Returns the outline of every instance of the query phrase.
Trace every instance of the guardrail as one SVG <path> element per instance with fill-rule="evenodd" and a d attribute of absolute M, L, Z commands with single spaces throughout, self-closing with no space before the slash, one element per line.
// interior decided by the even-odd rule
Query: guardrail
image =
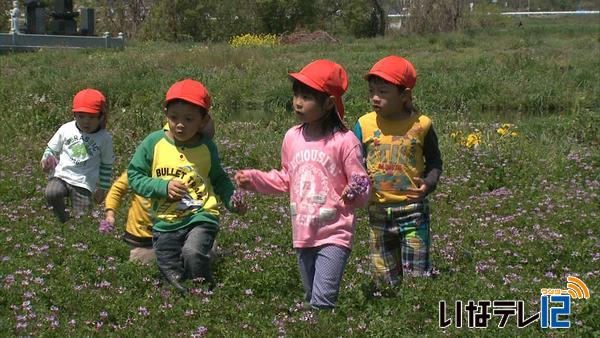
<path fill-rule="evenodd" d="M 600 14 L 600 11 L 539 11 L 535 12 L 527 11 L 522 12 L 502 12 L 501 15 L 512 16 L 545 16 L 566 15 L 596 15 Z"/>
<path fill-rule="evenodd" d="M 117 37 L 112 37 L 107 33 L 100 37 L 94 36 L 51 35 L 38 34 L 0 33 L 0 49 L 5 50 L 34 50 L 42 48 L 116 48 L 120 49 L 124 48 L 124 38 L 121 32 Z"/>
<path fill-rule="evenodd" d="M 588 10 L 582 10 L 580 11 L 538 11 L 534 12 L 530 11 L 522 11 L 504 12 L 500 13 L 501 15 L 514 16 L 540 16 L 563 15 L 596 15 L 600 14 L 600 11 Z M 410 13 L 406 13 L 404 14 L 388 14 L 387 17 L 392 18 L 403 18 L 410 17 Z"/>

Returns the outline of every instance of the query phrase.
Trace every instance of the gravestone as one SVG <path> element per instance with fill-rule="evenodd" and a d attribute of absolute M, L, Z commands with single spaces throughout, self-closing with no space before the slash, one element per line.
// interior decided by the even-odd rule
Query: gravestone
<path fill-rule="evenodd" d="M 79 17 L 80 24 L 80 35 L 90 36 L 95 34 L 95 13 L 93 8 L 80 8 L 80 19 Z"/>
<path fill-rule="evenodd" d="M 109 32 L 105 32 L 101 37 L 95 35 L 95 21 L 94 8 L 81 8 L 81 14 L 73 11 L 73 0 L 67 0 L 24 0 L 25 18 L 21 18 L 19 1 L 12 1 L 12 8 L 9 12 L 10 18 L 10 30 L 9 34 L 0 32 L 0 52 L 9 51 L 29 51 L 47 47 L 84 48 L 124 48 L 124 35 L 120 32 L 117 37 L 111 37 Z M 77 27 L 76 16 L 81 16 L 79 33 Z M 46 34 L 46 27 L 50 28 L 51 34 Z M 46 7 L 50 7 L 49 15 L 46 15 Z M 46 19 L 50 16 L 49 25 Z M 22 20 L 24 25 L 19 24 Z"/>
<path fill-rule="evenodd" d="M 46 16 L 45 4 L 39 0 L 25 0 L 25 6 L 26 34 L 45 34 L 46 30 L 45 24 Z"/>
<path fill-rule="evenodd" d="M 58 35 L 75 35 L 77 32 L 77 23 L 75 19 L 80 13 L 73 12 L 73 0 L 55 0 L 54 3 L 53 11 L 51 15 L 53 19 L 52 22 L 52 30 L 53 34 Z"/>

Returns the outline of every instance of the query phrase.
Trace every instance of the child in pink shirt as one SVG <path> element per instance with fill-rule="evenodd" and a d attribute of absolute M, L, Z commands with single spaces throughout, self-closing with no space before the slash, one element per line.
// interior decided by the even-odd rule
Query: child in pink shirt
<path fill-rule="evenodd" d="M 336 303 L 343 271 L 351 251 L 354 233 L 354 208 L 366 206 L 369 195 L 369 183 L 362 159 L 360 142 L 343 123 L 344 108 L 341 98 L 347 87 L 347 76 L 345 70 L 338 64 L 328 60 L 316 60 L 305 67 L 298 73 L 289 74 L 293 84 L 293 108 L 301 124 L 291 128 L 284 137 L 281 154 L 281 169 L 267 172 L 251 169 L 238 171 L 234 177 L 239 188 L 265 193 L 289 192 L 293 231 L 293 246 L 296 250 L 305 292 L 305 299 L 314 308 L 334 308 Z"/>

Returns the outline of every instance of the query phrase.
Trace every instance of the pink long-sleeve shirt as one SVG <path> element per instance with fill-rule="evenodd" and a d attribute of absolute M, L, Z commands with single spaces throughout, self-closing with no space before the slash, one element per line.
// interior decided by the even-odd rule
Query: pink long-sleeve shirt
<path fill-rule="evenodd" d="M 264 193 L 290 192 L 290 202 L 293 230 L 293 248 L 317 247 L 326 244 L 335 244 L 351 249 L 354 235 L 354 208 L 366 206 L 370 188 L 348 205 L 340 198 L 352 174 L 367 176 L 363 163 L 360 143 L 352 132 L 335 132 L 333 136 L 312 140 L 305 137 L 300 127 L 296 126 L 288 131 L 284 138 L 281 153 L 281 170 L 273 170 L 266 172 L 252 169 L 241 172 L 249 178 L 252 186 L 251 190 Z"/>

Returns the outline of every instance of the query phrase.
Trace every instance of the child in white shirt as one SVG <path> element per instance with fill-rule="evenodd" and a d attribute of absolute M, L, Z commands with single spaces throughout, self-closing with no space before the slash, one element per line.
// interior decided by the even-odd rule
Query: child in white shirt
<path fill-rule="evenodd" d="M 72 108 L 75 120 L 62 125 L 49 142 L 42 158 L 41 164 L 44 171 L 49 173 L 49 181 L 45 191 L 45 196 L 55 215 L 61 222 L 65 222 L 69 216 L 65 209 L 65 198 L 70 198 L 72 206 L 72 215 L 79 216 L 85 214 L 91 206 L 92 194 L 98 203 L 103 201 L 106 190 L 110 189 L 112 167 L 114 160 L 112 138 L 106 130 L 106 120 L 105 97 L 100 91 L 93 89 L 84 89 L 75 95 Z M 99 183 L 100 189 L 95 189 Z"/>

